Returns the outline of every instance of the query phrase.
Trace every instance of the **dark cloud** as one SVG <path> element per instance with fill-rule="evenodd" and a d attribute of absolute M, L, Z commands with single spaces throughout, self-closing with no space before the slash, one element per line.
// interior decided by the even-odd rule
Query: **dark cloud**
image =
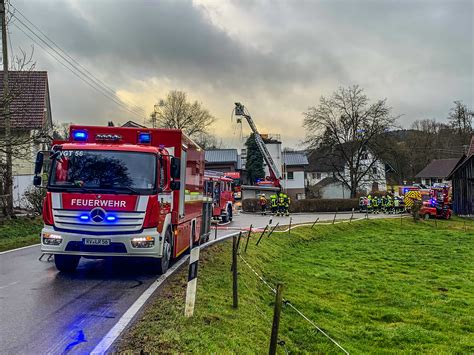
<path fill-rule="evenodd" d="M 179 88 L 187 88 L 193 96 L 193 88 L 218 116 L 223 115 L 222 106 L 231 105 L 233 98 L 246 99 L 264 119 L 263 124 L 286 132 L 294 138 L 297 134 L 302 111 L 316 102 L 320 95 L 328 95 L 341 85 L 360 84 L 371 98 L 386 97 L 398 115 L 403 114 L 402 123 L 407 125 L 415 119 L 427 117 L 445 118 L 454 99 L 461 99 L 473 106 L 473 1 L 391 1 L 370 0 L 360 1 L 314 1 L 310 0 L 290 1 L 235 1 L 200 5 L 189 0 L 175 1 L 38 1 L 20 0 L 14 5 L 66 50 L 114 88 L 127 89 L 136 81 L 169 80 Z M 86 122 L 92 117 L 100 117 L 104 122 L 115 117 L 124 120 L 130 117 L 104 98 L 90 89 L 37 48 L 36 55 L 39 67 L 49 71 L 55 118 L 66 121 L 75 120 Z M 14 46 L 31 42 L 12 27 Z M 287 121 L 276 122 L 278 108 Z M 226 103 L 219 105 L 219 98 Z"/>

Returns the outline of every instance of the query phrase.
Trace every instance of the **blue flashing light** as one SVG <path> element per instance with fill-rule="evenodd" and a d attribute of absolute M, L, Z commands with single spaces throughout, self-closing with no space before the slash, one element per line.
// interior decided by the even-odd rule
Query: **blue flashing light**
<path fill-rule="evenodd" d="M 88 136 L 87 132 L 85 131 L 78 130 L 73 132 L 73 139 L 76 141 L 86 141 Z"/>
<path fill-rule="evenodd" d="M 141 132 L 140 134 L 139 132 L 139 136 L 138 140 L 140 144 L 150 144 L 151 142 L 151 133 L 145 133 Z"/>
<path fill-rule="evenodd" d="M 116 221 L 117 218 L 115 216 L 111 215 L 110 215 L 106 217 L 106 220 L 110 222 L 112 222 Z"/>
<path fill-rule="evenodd" d="M 89 216 L 88 214 L 84 214 L 79 217 L 82 221 L 87 221 L 89 220 Z"/>

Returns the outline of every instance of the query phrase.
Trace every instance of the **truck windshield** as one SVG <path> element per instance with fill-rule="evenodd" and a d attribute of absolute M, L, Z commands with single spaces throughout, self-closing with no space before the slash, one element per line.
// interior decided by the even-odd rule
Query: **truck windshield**
<path fill-rule="evenodd" d="M 110 191 L 125 193 L 151 194 L 155 188 L 156 184 L 157 160 L 155 155 L 148 153 L 116 151 L 86 150 L 64 150 L 58 158 L 52 162 L 50 181 L 49 186 L 55 189 L 78 189 L 109 192 Z"/>

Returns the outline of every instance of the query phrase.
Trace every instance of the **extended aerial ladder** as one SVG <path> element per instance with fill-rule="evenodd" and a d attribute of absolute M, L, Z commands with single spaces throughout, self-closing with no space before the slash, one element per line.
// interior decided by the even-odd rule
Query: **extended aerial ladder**
<path fill-rule="evenodd" d="M 256 126 L 252 118 L 249 114 L 245 112 L 245 107 L 240 103 L 235 103 L 235 112 L 234 110 L 236 116 L 241 116 L 245 117 L 251 129 L 254 134 L 256 142 L 263 156 L 265 161 L 269 168 L 270 173 L 270 177 L 275 187 L 280 187 L 280 181 L 281 177 L 280 170 L 275 163 L 268 150 L 261 136 L 258 131 Z"/>

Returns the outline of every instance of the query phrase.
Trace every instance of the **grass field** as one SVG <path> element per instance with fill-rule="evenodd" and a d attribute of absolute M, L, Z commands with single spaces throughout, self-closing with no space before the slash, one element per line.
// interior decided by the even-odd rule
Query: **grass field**
<path fill-rule="evenodd" d="M 299 309 L 351 353 L 389 353 L 412 352 L 447 353 L 474 353 L 474 222 L 469 220 L 465 225 L 462 221 L 422 221 L 417 224 L 406 218 L 400 226 L 400 220 L 373 220 L 316 227 L 312 231 L 308 226 L 293 230 L 290 234 L 274 234 L 255 247 L 256 236 L 250 240 L 248 251 L 241 256 L 274 286 L 278 282 L 284 283 L 284 297 Z M 195 316 L 189 319 L 183 317 L 187 270 L 183 270 L 172 278 L 156 295 L 141 317 L 128 331 L 115 349 L 122 352 L 181 353 L 268 353 L 274 296 L 239 258 L 239 310 L 232 309 L 231 241 L 222 243 L 202 252 L 200 265 Z M 339 349 L 288 307 L 284 305 L 280 328 L 280 337 L 290 353 L 340 353 Z M 283 354 L 286 350 L 280 345 L 278 352 Z"/>
<path fill-rule="evenodd" d="M 39 234 L 43 225 L 41 218 L 26 218 L 21 217 L 21 218 L 5 220 L 0 220 L 0 251 L 8 250 L 38 243 L 40 242 Z"/>

